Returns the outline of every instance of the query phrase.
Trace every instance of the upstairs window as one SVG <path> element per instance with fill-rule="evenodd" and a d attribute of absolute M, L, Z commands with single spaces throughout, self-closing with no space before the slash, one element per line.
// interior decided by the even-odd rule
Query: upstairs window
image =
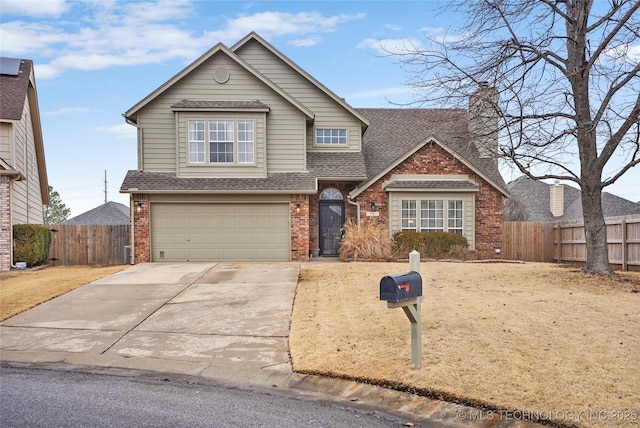
<path fill-rule="evenodd" d="M 318 145 L 347 145 L 347 129 L 316 129 L 315 142 Z"/>
<path fill-rule="evenodd" d="M 207 160 L 211 164 L 245 164 L 249 165 L 255 163 L 255 121 L 203 120 L 188 121 L 188 160 L 190 164 L 205 164 Z"/>

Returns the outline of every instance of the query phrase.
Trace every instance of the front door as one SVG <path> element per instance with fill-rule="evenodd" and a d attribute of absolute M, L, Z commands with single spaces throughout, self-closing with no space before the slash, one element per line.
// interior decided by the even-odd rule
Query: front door
<path fill-rule="evenodd" d="M 319 200 L 319 241 L 320 255 L 327 256 L 337 256 L 340 248 L 343 228 L 345 219 L 344 211 L 345 211 L 343 196 L 341 192 L 333 188 L 328 188 L 321 193 Z"/>

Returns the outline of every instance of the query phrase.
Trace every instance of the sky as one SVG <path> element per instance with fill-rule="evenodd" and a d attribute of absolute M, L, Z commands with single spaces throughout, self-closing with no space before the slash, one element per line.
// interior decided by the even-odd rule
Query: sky
<path fill-rule="evenodd" d="M 101 205 L 105 199 L 105 170 L 107 175 L 107 200 L 129 205 L 128 195 L 118 193 L 127 170 L 137 168 L 135 128 L 125 123 L 122 114 L 220 41 L 229 47 L 254 30 L 302 68 L 354 107 L 390 107 L 415 101 L 419 95 L 410 85 L 411 77 L 395 58 L 382 53 L 379 47 L 400 45 L 408 40 L 420 47 L 424 35 L 443 35 L 459 23 L 460 16 L 436 14 L 443 1 L 219 1 L 165 0 L 156 1 L 76 0 L 0 0 L 0 56 L 31 59 L 34 63 L 49 183 L 75 216 Z M 640 169 L 638 165 L 605 191 L 635 201 L 640 201 Z M 519 173 L 503 166 L 502 173 L 507 182 L 517 177 Z"/>

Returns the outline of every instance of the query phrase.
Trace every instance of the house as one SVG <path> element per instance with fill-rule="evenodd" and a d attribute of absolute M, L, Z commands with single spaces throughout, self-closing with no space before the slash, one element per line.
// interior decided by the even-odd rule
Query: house
<path fill-rule="evenodd" d="M 502 198 L 509 194 L 489 147 L 497 144 L 497 119 L 490 106 L 497 94 L 492 88 L 481 87 L 470 98 L 470 113 L 463 109 L 355 109 L 254 32 L 249 34 L 230 48 L 219 43 L 124 113 L 125 121 L 138 129 L 138 169 L 128 172 L 119 191 L 131 194 L 134 262 L 191 260 L 268 261 L 306 261 L 314 249 L 322 256 L 337 256 L 344 221 L 383 221 L 390 230 L 450 231 L 467 237 L 472 255 L 477 258 L 498 258 L 502 241 Z"/>
<path fill-rule="evenodd" d="M 32 60 L 1 57 L 0 62 L 0 271 L 10 270 L 13 260 L 13 238 L 12 229 L 14 224 L 43 224 L 43 205 L 49 204 L 48 184 L 40 117 L 33 65 Z"/>
<path fill-rule="evenodd" d="M 108 201 L 100 206 L 85 212 L 66 221 L 62 224 L 69 225 L 126 225 L 130 224 L 130 211 L 129 207 L 123 204 L 111 201 Z"/>
<path fill-rule="evenodd" d="M 510 199 L 505 201 L 504 210 L 504 221 L 554 222 L 572 220 L 582 220 L 583 216 L 581 196 L 581 192 L 578 188 L 558 183 L 550 184 L 532 179 L 523 175 L 512 181 L 508 185 L 511 195 Z M 640 206 L 636 203 L 607 192 L 602 192 L 602 205 L 604 217 L 611 217 L 640 214 Z"/>

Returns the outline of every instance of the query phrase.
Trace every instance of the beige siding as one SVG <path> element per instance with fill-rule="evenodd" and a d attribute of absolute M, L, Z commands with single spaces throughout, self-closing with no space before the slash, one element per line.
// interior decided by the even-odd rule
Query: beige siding
<path fill-rule="evenodd" d="M 29 103 L 25 102 L 21 120 L 13 124 L 13 132 L 9 131 L 9 148 L 2 151 L 8 151 L 8 155 L 5 159 L 14 169 L 20 172 L 25 176 L 26 180 L 13 182 L 12 197 L 12 216 L 13 224 L 28 223 L 43 223 L 43 213 L 42 198 L 35 147 L 35 143 L 30 112 Z"/>
<path fill-rule="evenodd" d="M 220 52 L 214 55 L 138 112 L 138 123 L 143 129 L 142 167 L 147 171 L 168 172 L 176 172 L 177 158 L 180 162 L 180 174 L 192 175 L 191 171 L 184 171 L 185 159 L 180 157 L 185 155 L 186 147 L 178 146 L 183 140 L 186 145 L 186 138 L 184 132 L 176 131 L 176 119 L 170 106 L 184 99 L 211 101 L 249 101 L 258 100 L 269 106 L 270 111 L 266 116 L 266 136 L 264 140 L 267 152 L 266 165 L 269 172 L 283 172 L 302 171 L 305 167 L 305 115 L 290 103 L 245 69 Z M 208 168 L 202 171 L 202 176 L 237 176 L 240 170 L 221 166 L 219 172 Z M 213 78 L 213 72 L 220 67 L 226 67 L 230 74 L 230 78 L 225 84 L 219 84 Z M 180 117 L 186 117 L 186 112 L 181 112 Z"/>
<path fill-rule="evenodd" d="M 417 200 L 418 217 L 420 209 L 420 200 L 444 200 L 445 216 L 447 211 L 446 201 L 451 200 L 463 200 L 463 235 L 467 238 L 470 250 L 475 248 L 475 193 L 462 193 L 452 192 L 448 193 L 410 192 L 389 192 L 389 199 L 390 206 L 389 213 L 389 228 L 392 233 L 401 230 L 401 200 Z"/>
<path fill-rule="evenodd" d="M 11 163 L 10 159 L 12 158 L 11 153 L 11 149 L 13 142 L 12 124 L 5 122 L 0 122 L 0 158 L 4 159 L 7 162 Z"/>
<path fill-rule="evenodd" d="M 275 83 L 315 113 L 315 120 L 313 126 L 307 129 L 307 151 L 361 151 L 361 122 L 329 96 L 306 79 L 259 43 L 254 41 L 250 41 L 235 52 Z M 348 144 L 344 146 L 318 147 L 314 145 L 314 128 L 346 128 L 348 133 Z"/>

